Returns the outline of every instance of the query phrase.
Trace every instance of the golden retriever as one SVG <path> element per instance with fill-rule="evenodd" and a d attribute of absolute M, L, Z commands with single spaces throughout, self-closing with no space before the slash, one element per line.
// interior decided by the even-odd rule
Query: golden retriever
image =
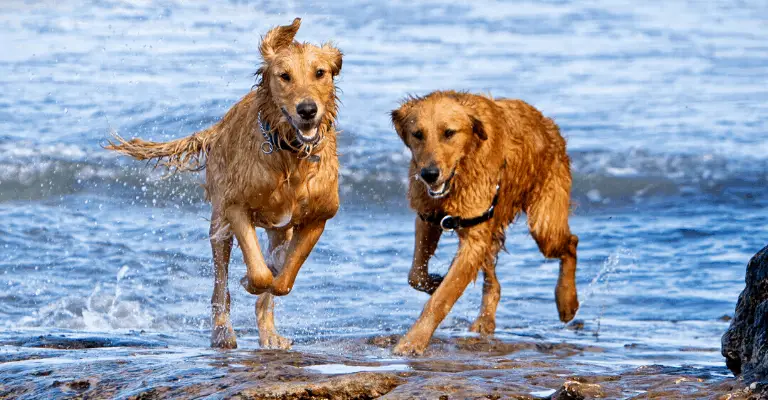
<path fill-rule="evenodd" d="M 419 318 L 394 349 L 395 354 L 422 354 L 435 330 L 471 281 L 475 279 L 480 269 L 484 274 L 483 296 L 480 314 L 469 330 L 487 335 L 495 332 L 495 315 L 500 296 L 500 287 L 495 271 L 498 252 L 503 248 L 506 228 L 522 212 L 526 213 L 530 232 L 546 258 L 560 258 L 560 272 L 554 296 L 562 322 L 571 321 L 579 308 L 575 279 L 578 237 L 571 233 L 568 222 L 570 204 L 571 176 L 565 141 L 554 122 L 524 101 L 492 98 L 453 91 L 438 91 L 423 97 L 410 98 L 390 114 L 395 129 L 412 154 L 409 172 L 410 181 L 408 195 L 411 207 L 417 212 L 414 256 L 409 276 L 410 286 L 432 295 Z M 428 261 L 435 251 L 443 230 L 455 230 L 459 239 L 458 251 L 445 278 L 428 273 Z"/>
<path fill-rule="evenodd" d="M 212 303 L 212 323 L 211 346 L 222 348 L 237 348 L 236 337 L 230 319 L 230 297 L 227 285 L 229 261 L 234 235 L 242 251 L 247 271 L 240 284 L 250 293 L 259 295 L 256 305 L 260 344 L 264 348 L 290 348 L 291 341 L 279 335 L 274 327 L 273 296 L 287 295 L 293 287 L 297 274 L 324 230 L 326 221 L 335 215 L 339 206 L 336 116 L 337 102 L 335 79 L 342 67 L 342 52 L 329 44 L 319 46 L 293 41 L 301 22 L 297 17 L 291 25 L 275 27 L 262 38 L 260 49 L 263 62 L 256 75 L 261 78 L 255 88 L 232 107 L 218 123 L 189 137 L 165 143 L 147 142 L 137 138 L 128 142 L 117 136 L 118 143 L 112 143 L 106 148 L 127 154 L 140 160 L 156 159 L 167 167 L 182 170 L 206 169 L 206 198 L 212 202 L 210 233 L 215 275 Z M 263 258 L 254 227 L 265 228 L 269 239 L 267 262 Z"/>

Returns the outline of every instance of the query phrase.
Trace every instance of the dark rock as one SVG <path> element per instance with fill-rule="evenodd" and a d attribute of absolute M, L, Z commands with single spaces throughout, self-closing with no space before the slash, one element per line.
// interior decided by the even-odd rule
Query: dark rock
<path fill-rule="evenodd" d="M 595 398 L 601 398 L 605 397 L 601 386 L 597 384 L 584 383 L 576 381 L 566 381 L 561 388 L 554 393 L 551 398 L 553 400 L 579 400 Z"/>
<path fill-rule="evenodd" d="M 133 339 L 121 337 L 72 337 L 48 335 L 42 336 L 25 338 L 8 341 L 0 341 L 0 345 L 41 348 L 68 350 L 77 350 L 99 348 L 122 347 L 140 347 L 144 348 L 155 347 L 166 347 L 165 343 L 158 342 L 139 339 Z"/>
<path fill-rule="evenodd" d="M 768 374 L 768 304 L 768 261 L 768 245 L 755 255 L 748 264 L 745 278 L 746 286 L 738 298 L 735 313 L 729 328 L 723 336 L 721 352 L 726 359 L 726 366 L 737 376 L 742 375 L 745 381 L 749 382 L 765 378 Z"/>

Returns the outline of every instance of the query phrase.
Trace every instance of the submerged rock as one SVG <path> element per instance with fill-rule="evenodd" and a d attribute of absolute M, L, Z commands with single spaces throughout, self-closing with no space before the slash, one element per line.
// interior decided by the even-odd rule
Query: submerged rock
<path fill-rule="evenodd" d="M 726 359 L 726 366 L 737 376 L 742 376 L 745 381 L 750 382 L 765 379 L 768 375 L 768 245 L 751 259 L 747 267 L 745 282 L 746 286 L 738 298 L 735 313 L 729 328 L 722 338 L 722 354 Z"/>

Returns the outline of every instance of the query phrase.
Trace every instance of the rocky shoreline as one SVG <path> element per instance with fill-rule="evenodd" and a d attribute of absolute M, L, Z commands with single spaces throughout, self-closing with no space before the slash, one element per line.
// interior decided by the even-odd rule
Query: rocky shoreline
<path fill-rule="evenodd" d="M 733 318 L 728 329 L 722 337 L 722 354 L 725 358 L 727 367 L 742 381 L 748 383 L 756 391 L 762 388 L 766 393 L 761 396 L 768 399 L 768 390 L 763 389 L 767 386 L 768 378 L 768 245 L 753 257 L 748 263 L 745 276 L 745 288 L 739 296 Z"/>
<path fill-rule="evenodd" d="M 433 355 L 410 359 L 342 356 L 295 351 L 242 350 L 222 351 L 169 345 L 160 340 L 128 337 L 73 337 L 69 335 L 46 335 L 0 341 L 0 399 L 33 398 L 142 399 L 215 397 L 242 399 L 461 399 L 472 398 L 495 399 L 684 398 L 709 399 L 739 399 L 758 398 L 753 389 L 733 378 L 725 368 L 675 367 L 655 365 L 628 368 L 601 364 L 586 360 L 602 353 L 602 348 L 559 343 L 531 342 L 510 342 L 474 337 L 435 340 L 432 346 L 438 350 Z M 381 350 L 383 354 L 396 338 L 392 335 L 353 339 L 361 347 Z"/>

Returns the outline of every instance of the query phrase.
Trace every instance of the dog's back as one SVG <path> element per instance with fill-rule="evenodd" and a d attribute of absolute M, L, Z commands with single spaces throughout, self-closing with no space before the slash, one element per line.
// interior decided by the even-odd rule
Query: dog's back
<path fill-rule="evenodd" d="M 517 134 L 522 136 L 524 140 L 531 140 L 534 150 L 539 155 L 555 155 L 566 156 L 566 141 L 562 136 L 558 127 L 553 120 L 545 116 L 537 109 L 531 105 L 521 100 L 513 99 L 496 99 L 495 103 L 504 110 L 506 120 L 515 122 L 511 125 L 513 134 Z"/>

